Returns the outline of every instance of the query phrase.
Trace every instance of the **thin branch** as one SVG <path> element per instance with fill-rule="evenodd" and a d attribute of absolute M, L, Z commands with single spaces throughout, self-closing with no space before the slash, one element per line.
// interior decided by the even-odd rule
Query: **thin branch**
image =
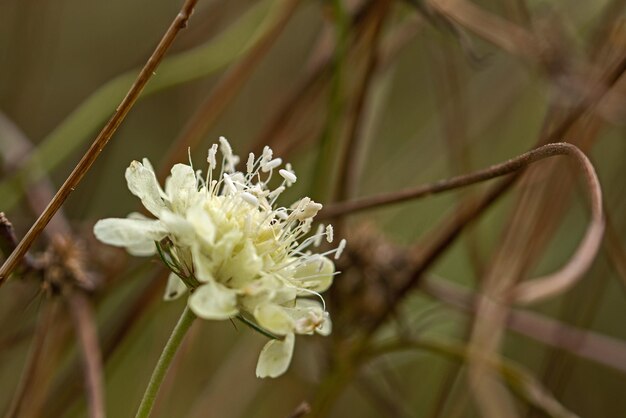
<path fill-rule="evenodd" d="M 174 142 L 166 156 L 165 161 L 159 173 L 160 178 L 165 178 L 171 166 L 182 159 L 186 159 L 188 147 L 194 148 L 202 139 L 208 130 L 238 93 L 270 50 L 279 36 L 287 25 L 300 3 L 300 0 L 288 0 L 279 3 L 276 10 L 271 11 L 267 23 L 249 51 L 240 61 L 221 78 L 215 87 L 187 123 L 182 132 Z"/>
<path fill-rule="evenodd" d="M 602 199 L 600 185 L 592 165 L 586 156 L 574 145 L 566 143 L 552 143 L 532 150 L 510 160 L 476 172 L 439 181 L 403 191 L 375 196 L 333 206 L 320 214 L 320 219 L 324 219 L 363 210 L 444 192 L 501 176 L 516 174 L 500 184 L 477 203 L 473 201 L 441 228 L 442 232 L 441 238 L 436 241 L 433 248 L 425 254 L 424 258 L 409 280 L 396 291 L 395 300 L 399 300 L 417 284 L 421 275 L 430 264 L 458 235 L 466 224 L 472 220 L 510 187 L 519 173 L 528 166 L 543 159 L 559 155 L 567 155 L 573 157 L 582 170 L 590 193 L 592 218 L 585 235 L 574 256 L 562 269 L 551 275 L 541 277 L 541 282 L 532 281 L 521 285 L 512 296 L 520 302 L 530 302 L 549 296 L 573 284 L 586 270 L 599 248 L 604 227 L 604 218 L 602 212 Z M 382 323 L 389 312 L 394 309 L 395 303 L 391 303 L 384 314 L 379 317 L 372 325 L 372 330 Z"/>
<path fill-rule="evenodd" d="M 345 145 L 341 151 L 338 180 L 338 187 L 336 192 L 337 200 L 344 200 L 352 196 L 357 179 L 359 167 L 358 150 L 361 146 L 364 138 L 362 126 L 366 106 L 373 79 L 377 71 L 377 66 L 379 62 L 380 45 L 383 24 L 387 16 L 389 8 L 389 2 L 383 1 L 378 3 L 378 11 L 374 12 L 372 24 L 366 46 L 366 59 L 365 66 L 354 95 L 353 103 L 350 110 L 347 136 Z"/>
<path fill-rule="evenodd" d="M 16 392 L 12 400 L 5 418 L 15 418 L 20 416 L 20 411 L 35 378 L 39 363 L 42 359 L 42 355 L 49 331 L 56 320 L 56 306 L 54 302 L 45 306 L 39 315 L 34 336 L 31 344 L 29 353 L 17 387 Z"/>
<path fill-rule="evenodd" d="M 578 328 L 562 322 L 536 313 L 518 309 L 512 309 L 509 314 L 507 321 L 507 327 L 513 331 L 542 343 L 571 353 L 577 356 L 597 363 L 626 374 L 626 344 L 620 340 L 588 330 Z M 448 281 L 429 279 L 422 283 L 420 289 L 442 302 L 464 312 L 476 314 L 476 294 Z"/>
<path fill-rule="evenodd" d="M 525 368 L 509 360 L 496 356 L 490 356 L 483 358 L 489 368 L 498 372 L 501 377 L 506 380 L 511 389 L 520 397 L 553 417 L 568 418 L 578 418 L 578 416 L 566 408 L 545 388 L 541 382 L 534 377 L 532 373 Z M 459 344 L 437 339 L 422 338 L 408 341 L 393 341 L 380 345 L 366 353 L 367 358 L 372 359 L 382 355 L 401 351 L 414 350 L 423 350 L 460 361 L 467 361 L 473 356 L 482 354 L 470 352 L 471 350 Z"/>
<path fill-rule="evenodd" d="M 515 173 L 533 163 L 544 158 L 568 153 L 558 149 L 562 147 L 569 148 L 575 146 L 565 143 L 554 143 L 537 148 L 509 160 L 469 174 L 465 174 L 423 185 L 394 192 L 385 193 L 330 205 L 324 208 L 316 218 L 320 220 L 330 219 L 346 215 L 351 215 L 358 212 L 438 194 L 503 176 Z"/>
<path fill-rule="evenodd" d="M 102 130 L 41 215 L 27 233 L 16 249 L 0 268 L 0 286 L 4 283 L 33 243 L 70 194 L 78 185 L 102 151 L 130 110 L 179 32 L 185 27 L 194 7 L 198 0 L 186 0 L 181 9 L 141 71 L 134 83 L 112 117 Z"/>
<path fill-rule="evenodd" d="M 514 23 L 501 18 L 485 11 L 471 2 L 463 0 L 428 0 L 428 5 L 446 18 L 473 32 L 487 41 L 512 54 L 517 55 L 535 62 L 541 58 L 541 51 L 534 35 Z"/>
<path fill-rule="evenodd" d="M 90 302 L 84 291 L 85 282 L 81 264 L 75 264 L 80 258 L 76 254 L 64 260 L 69 274 L 74 280 L 60 296 L 68 302 L 70 311 L 74 320 L 74 328 L 79 338 L 81 351 L 85 365 L 83 369 L 85 377 L 85 386 L 91 418 L 104 418 L 104 396 L 102 380 L 102 365 L 95 321 Z M 29 151 L 33 148 L 31 142 L 12 121 L 0 112 L 0 129 L 7 135 L 3 137 L 6 143 L 5 158 Z M 63 243 L 74 242 L 73 234 L 69 223 L 65 217 L 62 210 L 58 210 L 45 232 L 55 250 L 67 255 L 67 249 Z M 50 179 L 44 176 L 34 187 L 25 191 L 32 210 L 36 213 L 42 210 L 44 201 L 48 201 L 53 195 Z M 29 267 L 40 270 L 46 266 L 38 266 L 28 253 L 24 259 Z M 44 389 L 38 386 L 38 393 L 43 393 Z"/>
<path fill-rule="evenodd" d="M 70 312 L 74 322 L 74 326 L 80 344 L 83 363 L 84 377 L 89 413 L 89 418 L 105 418 L 104 380 L 102 366 L 102 359 L 96 326 L 95 317 L 90 301 L 84 293 L 70 289 L 70 293 L 65 296 L 70 308 Z"/>

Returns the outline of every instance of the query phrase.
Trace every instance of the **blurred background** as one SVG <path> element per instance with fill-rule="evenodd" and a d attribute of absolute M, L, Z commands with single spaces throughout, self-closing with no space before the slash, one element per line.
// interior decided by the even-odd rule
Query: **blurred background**
<path fill-rule="evenodd" d="M 185 302 L 161 300 L 167 274 L 157 260 L 136 258 L 96 242 L 90 230 L 98 218 L 124 216 L 140 205 L 127 189 L 123 173 L 131 160 L 149 157 L 158 172 L 166 175 L 174 162 L 188 162 L 187 148 L 196 166 L 204 169 L 207 148 L 224 134 L 240 156 L 272 145 L 275 154 L 292 163 L 300 181 L 283 197 L 286 203 L 306 194 L 332 208 L 336 202 L 397 191 L 487 167 L 549 142 L 569 141 L 582 149 L 592 160 L 602 185 L 607 223 L 603 244 L 592 266 L 575 286 L 544 302 L 489 313 L 471 303 L 479 293 L 496 299 L 524 280 L 556 270 L 571 258 L 590 221 L 586 188 L 575 165 L 560 157 L 536 163 L 520 177 L 494 180 L 449 192 L 334 218 L 336 236 L 348 238 L 348 251 L 338 265 L 343 272 L 326 296 L 335 327 L 331 337 L 299 337 L 289 373 L 275 380 L 257 379 L 253 373 L 264 336 L 226 321 L 197 321 L 188 335 L 160 393 L 153 417 L 505 417 L 623 417 L 626 410 L 626 217 L 626 100 L 626 33 L 624 1 L 438 0 L 200 0 L 186 30 L 182 31 L 119 130 L 31 252 L 33 266 L 25 265 L 0 291 L 0 408 L 7 417 L 94 417 L 94 397 L 103 397 L 107 417 L 133 417 L 151 372 Z M 30 2 L 0 1 L 0 208 L 22 237 L 116 108 L 179 9 L 182 2 L 135 0 Z M 11 251 L 5 236 L 2 250 Z"/>

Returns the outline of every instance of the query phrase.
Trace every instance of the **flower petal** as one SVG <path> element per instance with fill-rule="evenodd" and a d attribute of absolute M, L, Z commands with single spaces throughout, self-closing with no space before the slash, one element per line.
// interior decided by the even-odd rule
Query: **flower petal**
<path fill-rule="evenodd" d="M 170 273 L 166 287 L 164 296 L 164 300 L 169 301 L 177 299 L 187 291 L 187 288 L 184 282 L 174 273 Z"/>
<path fill-rule="evenodd" d="M 295 332 L 299 334 L 311 334 L 317 332 L 323 335 L 327 335 L 331 332 L 329 315 L 323 310 L 321 303 L 316 300 L 301 298 L 297 299 L 294 307 L 290 308 L 284 308 L 287 313 L 293 319 L 295 326 Z"/>
<path fill-rule="evenodd" d="M 315 332 L 323 336 L 328 336 L 332 331 L 332 322 L 329 315 L 325 311 L 323 322 L 316 328 Z"/>
<path fill-rule="evenodd" d="M 126 170 L 125 175 L 128 187 L 132 194 L 139 197 L 146 209 L 154 215 L 158 217 L 163 209 L 166 209 L 166 206 L 162 199 L 163 193 L 157 181 L 155 173 L 150 165 L 144 165 L 137 161 L 132 161 L 130 165 Z"/>
<path fill-rule="evenodd" d="M 323 292 L 331 286 L 334 278 L 335 266 L 333 262 L 326 257 L 318 257 L 298 267 L 293 278 L 299 281 L 301 287 L 319 292 Z"/>
<path fill-rule="evenodd" d="M 108 218 L 98 221 L 94 226 L 94 235 L 101 241 L 107 244 L 120 247 L 126 247 L 133 255 L 152 255 L 157 251 L 153 241 L 158 241 L 167 235 L 167 231 L 159 221 L 146 219 L 136 219 Z"/>
<path fill-rule="evenodd" d="M 195 314 L 200 317 L 206 319 L 213 319 L 218 320 L 223 319 L 227 319 L 238 313 L 236 293 L 232 290 L 213 281 L 209 281 L 195 290 L 189 298 L 188 305 Z"/>
<path fill-rule="evenodd" d="M 255 307 L 254 316 L 258 323 L 264 328 L 278 335 L 284 335 L 293 333 L 295 324 L 291 316 L 287 313 L 285 309 L 275 304 L 266 304 Z"/>
<path fill-rule="evenodd" d="M 274 378 L 283 374 L 288 368 L 292 358 L 295 341 L 294 333 L 286 335 L 284 340 L 271 340 L 265 345 L 260 354 L 256 369 L 256 375 L 260 378 L 270 377 Z"/>
<path fill-rule="evenodd" d="M 201 282 L 205 283 L 215 281 L 214 274 L 213 275 L 214 267 L 214 262 L 204 253 L 199 245 L 193 245 L 191 248 L 195 277 Z"/>
<path fill-rule="evenodd" d="M 172 209 L 179 213 L 183 213 L 188 207 L 190 203 L 197 194 L 197 180 L 193 168 L 188 165 L 182 164 L 175 164 L 171 170 L 171 176 L 167 178 L 165 185 L 165 192 L 172 205 Z"/>
<path fill-rule="evenodd" d="M 262 258 L 258 256 L 253 243 L 248 239 L 241 250 L 237 254 L 226 259 L 220 271 L 221 276 L 228 280 L 229 285 L 236 288 L 243 286 L 258 276 L 263 266 L 263 262 Z"/>
<path fill-rule="evenodd" d="M 187 212 L 187 219 L 192 226 L 199 237 L 209 245 L 215 245 L 216 227 L 211 218 L 201 205 L 198 204 L 191 207 Z"/>
<path fill-rule="evenodd" d="M 168 210 L 161 211 L 160 219 L 163 224 L 172 235 L 176 244 L 181 244 L 187 246 L 191 246 L 195 241 L 195 236 L 196 234 L 193 225 L 185 218 L 175 213 Z"/>

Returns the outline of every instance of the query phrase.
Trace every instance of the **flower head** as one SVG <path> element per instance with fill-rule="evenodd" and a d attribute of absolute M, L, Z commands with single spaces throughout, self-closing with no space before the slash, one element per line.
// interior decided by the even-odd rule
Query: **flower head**
<path fill-rule="evenodd" d="M 155 218 L 132 213 L 125 219 L 114 218 L 99 220 L 94 227 L 96 237 L 107 244 L 124 247 L 133 255 L 144 256 L 158 254 L 171 270 L 165 294 L 165 300 L 178 298 L 189 290 L 188 305 L 198 317 L 209 319 L 227 319 L 236 317 L 273 338 L 262 350 L 257 367 L 257 377 L 274 377 L 284 373 L 290 363 L 296 334 L 330 334 L 331 324 L 320 294 L 330 286 L 336 273 L 334 263 L 327 256 L 334 254 L 337 259 L 345 247 L 345 239 L 334 249 L 322 254 L 311 253 L 310 247 L 319 245 L 323 239 L 333 242 L 332 227 L 319 227 L 309 237 L 314 217 L 323 206 L 306 197 L 287 207 L 278 207 L 277 200 L 283 191 L 298 180 L 289 163 L 281 170 L 282 160 L 274 157 L 271 149 L 267 146 L 260 157 L 249 154 L 244 172 L 235 170 L 239 160 L 227 140 L 222 137 L 208 152 L 208 173 L 205 178 L 190 165 L 176 164 L 162 189 L 148 160 L 133 161 L 125 172 L 129 189 Z M 272 190 L 269 186 L 270 180 L 278 177 L 279 185 Z M 218 148 L 223 160 L 218 168 Z"/>

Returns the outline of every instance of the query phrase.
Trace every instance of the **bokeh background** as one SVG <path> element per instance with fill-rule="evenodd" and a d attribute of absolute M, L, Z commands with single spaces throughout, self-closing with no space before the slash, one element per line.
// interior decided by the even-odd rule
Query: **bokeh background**
<path fill-rule="evenodd" d="M 466 373 L 477 326 L 490 327 L 485 318 L 450 304 L 459 291 L 489 294 L 496 282 L 515 283 L 556 269 L 570 259 L 590 220 L 585 188 L 574 166 L 562 158 L 538 163 L 426 262 L 418 256 L 431 251 L 466 200 L 479 198 L 495 181 L 336 219 L 339 234 L 348 238 L 348 253 L 339 265 L 344 271 L 327 297 L 336 326 L 332 337 L 298 337 L 293 364 L 287 374 L 275 380 L 257 380 L 253 370 L 265 337 L 228 322 L 196 321 L 159 395 L 154 417 L 289 417 L 303 401 L 311 405 L 315 416 L 396 417 L 552 416 L 623 417 L 626 412 L 626 293 L 626 190 L 625 93 L 626 31 L 623 1 L 365 0 L 200 0 L 186 30 L 182 31 L 143 94 L 89 173 L 65 204 L 50 233 L 38 240 L 32 251 L 57 267 L 54 273 L 17 275 L 0 289 L 0 408 L 7 417 L 81 417 L 89 415 L 76 324 L 93 313 L 102 359 L 107 417 L 133 416 L 155 362 L 185 302 L 162 302 L 165 275 L 157 260 L 134 259 L 94 241 L 90 228 L 98 218 L 123 216 L 138 209 L 138 202 L 127 190 L 123 174 L 130 160 L 148 157 L 165 174 L 173 162 L 186 162 L 188 146 L 195 165 L 203 169 L 207 148 L 223 134 L 241 156 L 270 144 L 277 155 L 293 163 L 300 181 L 285 197 L 286 202 L 305 194 L 330 206 L 338 201 L 391 192 L 474 170 L 509 159 L 539 144 L 566 140 L 579 146 L 592 159 L 603 186 L 607 231 L 595 263 L 576 286 L 545 302 L 514 310 L 513 319 L 494 325 L 493 334 L 504 333 L 491 357 L 515 369 L 495 367 L 490 397 Z M 0 3 L 0 207 L 22 237 L 115 109 L 178 10 L 182 2 L 134 0 L 36 2 L 4 0 Z M 422 341 L 418 349 L 362 354 L 386 341 Z M 408 293 L 396 298 L 394 291 L 417 269 L 421 278 Z M 66 265 L 71 256 L 80 260 L 83 276 Z"/>

